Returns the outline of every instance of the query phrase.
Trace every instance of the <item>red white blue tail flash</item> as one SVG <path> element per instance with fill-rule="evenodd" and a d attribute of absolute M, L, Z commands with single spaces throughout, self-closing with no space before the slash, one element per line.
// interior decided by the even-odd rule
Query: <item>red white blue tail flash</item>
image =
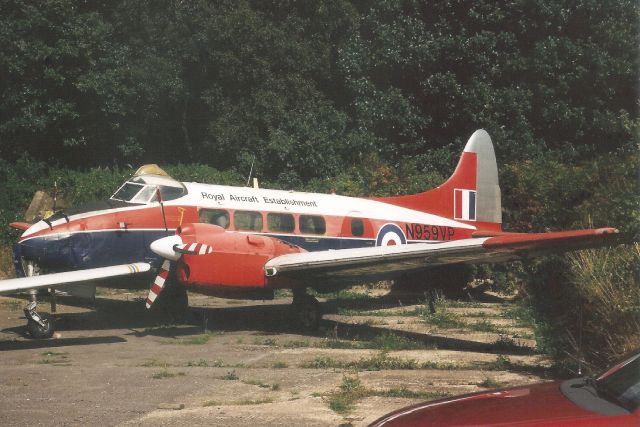
<path fill-rule="evenodd" d="M 476 191 L 463 189 L 454 189 L 454 219 L 472 221 L 476 221 Z"/>
<path fill-rule="evenodd" d="M 170 260 L 165 260 L 162 265 L 159 272 L 154 281 L 150 289 L 148 296 L 146 300 L 146 308 L 149 309 L 160 293 L 164 287 L 167 278 L 169 274 L 170 264 Z"/>

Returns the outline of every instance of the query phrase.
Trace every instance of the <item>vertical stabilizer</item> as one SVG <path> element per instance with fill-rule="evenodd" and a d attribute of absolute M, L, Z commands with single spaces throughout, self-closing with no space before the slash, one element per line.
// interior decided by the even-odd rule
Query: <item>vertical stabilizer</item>
<path fill-rule="evenodd" d="M 501 194 L 499 185 L 497 164 L 493 145 L 489 134 L 485 131 L 481 129 L 473 133 L 466 145 L 463 153 L 476 153 L 476 197 L 477 202 L 476 211 L 476 220 L 481 222 L 502 223 L 501 210 Z"/>
<path fill-rule="evenodd" d="M 481 129 L 474 132 L 468 141 L 463 151 L 455 171 L 448 180 L 437 188 L 418 194 L 394 197 L 376 198 L 381 201 L 454 219 L 474 225 L 479 229 L 500 231 L 502 222 L 501 209 L 501 195 L 498 178 L 497 164 L 493 145 L 489 134 Z"/>

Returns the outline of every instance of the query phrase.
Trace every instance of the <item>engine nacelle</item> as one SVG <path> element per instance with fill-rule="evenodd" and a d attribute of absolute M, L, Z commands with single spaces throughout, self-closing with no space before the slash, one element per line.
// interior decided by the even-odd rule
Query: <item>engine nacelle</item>
<path fill-rule="evenodd" d="M 186 285 L 206 287 L 263 288 L 266 280 L 264 266 L 268 260 L 277 256 L 292 253 L 304 252 L 304 249 L 271 237 L 225 230 L 221 227 L 209 224 L 196 223 L 183 225 L 176 231 L 184 243 L 201 243 L 211 246 L 213 250 L 212 254 L 202 255 L 183 255 L 177 266 L 177 278 Z"/>

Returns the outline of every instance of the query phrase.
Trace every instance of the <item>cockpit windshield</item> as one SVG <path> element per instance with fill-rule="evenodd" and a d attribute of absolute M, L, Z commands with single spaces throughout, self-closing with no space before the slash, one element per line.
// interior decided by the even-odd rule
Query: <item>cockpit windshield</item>
<path fill-rule="evenodd" d="M 155 173 L 147 173 L 137 174 L 126 182 L 111 196 L 111 200 L 136 204 L 148 204 L 157 201 L 157 190 L 159 190 L 161 198 L 164 201 L 176 199 L 187 194 L 187 190 L 184 185 L 170 177 L 166 173 L 156 166 Z M 159 175 L 158 171 L 163 173 Z M 142 167 L 139 171 L 143 170 Z"/>

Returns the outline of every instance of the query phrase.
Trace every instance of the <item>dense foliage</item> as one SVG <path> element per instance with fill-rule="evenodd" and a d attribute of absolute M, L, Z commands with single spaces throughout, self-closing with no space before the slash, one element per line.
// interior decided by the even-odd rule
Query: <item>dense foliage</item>
<path fill-rule="evenodd" d="M 476 128 L 483 127 L 494 137 L 501 160 L 530 158 L 551 149 L 569 160 L 616 149 L 633 138 L 636 102 L 638 7 L 634 1 L 561 0 L 477 1 L 292 1 L 288 0 L 192 1 L 95 1 L 51 0 L 40 2 L 0 0 L 0 142 L 0 157 L 13 162 L 27 152 L 32 157 L 76 168 L 146 162 L 200 162 L 224 170 L 234 168 L 246 174 L 253 161 L 260 177 L 298 183 L 331 175 L 374 154 L 393 167 L 415 158 L 420 170 L 446 173 L 454 162 L 453 155 Z"/>

